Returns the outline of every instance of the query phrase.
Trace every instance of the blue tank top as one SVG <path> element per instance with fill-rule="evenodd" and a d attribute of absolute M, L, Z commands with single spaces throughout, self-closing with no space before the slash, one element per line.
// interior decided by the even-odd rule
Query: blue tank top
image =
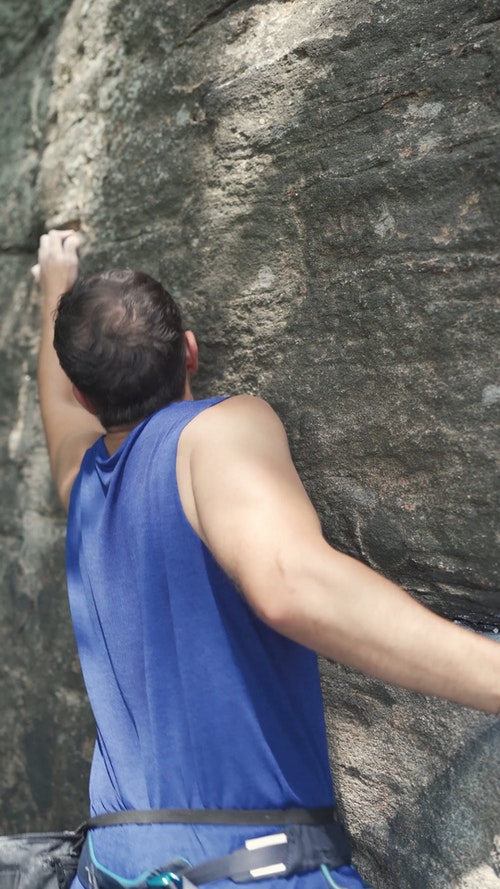
<path fill-rule="evenodd" d="M 83 673 L 96 723 L 97 737 L 90 779 L 91 814 L 133 808 L 268 808 L 328 806 L 334 803 L 316 655 L 282 636 L 260 621 L 189 524 L 180 501 L 176 477 L 176 455 L 180 433 L 193 418 L 222 399 L 175 402 L 138 425 L 110 458 L 102 438 L 86 453 L 71 495 L 67 540 L 67 569 L 70 603 Z M 161 825 L 111 827 L 94 832 L 94 848 L 102 864 L 129 879 L 180 854 L 195 863 L 237 848 L 248 837 L 270 832 L 268 828 Z M 277 889 L 276 879 L 262 884 Z"/>

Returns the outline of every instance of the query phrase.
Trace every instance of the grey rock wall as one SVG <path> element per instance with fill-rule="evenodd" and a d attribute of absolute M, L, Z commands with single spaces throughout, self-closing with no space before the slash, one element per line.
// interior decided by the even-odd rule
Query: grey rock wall
<path fill-rule="evenodd" d="M 0 162 L 0 439 L 2 496 L 0 506 L 0 678 L 1 827 L 5 831 L 75 825 L 86 811 L 86 778 L 92 743 L 92 724 L 83 694 L 65 600 L 63 555 L 64 521 L 52 492 L 36 402 L 37 298 L 28 277 L 39 234 L 48 226 L 75 225 L 85 236 L 84 269 L 128 263 L 160 276 L 177 297 L 201 344 L 202 367 L 196 393 L 257 391 L 269 399 L 287 425 L 294 456 L 331 542 L 386 573 L 427 604 L 452 618 L 466 614 L 491 629 L 500 622 L 499 563 L 495 556 L 496 429 L 500 399 L 495 289 L 498 219 L 497 6 L 489 0 L 410 3 L 391 0 L 287 0 L 135 3 L 130 0 L 54 0 L 33 4 L 0 2 Z M 379 889 L 500 888 L 499 721 L 381 685 L 332 664 L 322 665 L 333 766 L 343 810 L 354 837 L 357 859 Z"/>
<path fill-rule="evenodd" d="M 0 509 L 0 793 L 1 830 L 8 832 L 74 824 L 78 812 L 87 811 L 86 783 L 91 749 L 92 724 L 83 692 L 66 602 L 64 572 L 64 518 L 57 508 L 50 480 L 37 404 L 35 378 L 38 325 L 37 304 L 27 275 L 43 223 L 36 201 L 35 185 L 44 144 L 46 101 L 51 89 L 51 74 L 56 38 L 65 9 L 65 3 L 40 3 L 35 11 L 29 2 L 0 4 L 0 114 L 2 130 L 0 141 L 0 467 L 1 488 Z"/>

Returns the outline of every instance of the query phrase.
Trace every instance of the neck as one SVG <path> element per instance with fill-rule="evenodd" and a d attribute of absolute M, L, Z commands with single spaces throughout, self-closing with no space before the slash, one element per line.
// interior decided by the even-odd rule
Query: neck
<path fill-rule="evenodd" d="M 142 421 L 138 421 L 138 423 L 127 426 L 110 428 L 106 433 L 104 437 L 104 443 L 109 456 L 112 456 L 120 447 L 133 429 Z"/>
<path fill-rule="evenodd" d="M 104 444 L 110 457 L 116 452 L 126 439 L 132 430 L 147 418 L 145 417 L 130 424 L 126 424 L 118 426 L 108 427 L 104 437 Z M 190 400 L 194 400 L 189 381 L 187 378 L 183 395 L 178 401 Z"/>

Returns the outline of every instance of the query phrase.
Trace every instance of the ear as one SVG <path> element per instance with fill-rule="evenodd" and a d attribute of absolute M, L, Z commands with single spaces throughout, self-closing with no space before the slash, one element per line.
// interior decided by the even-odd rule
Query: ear
<path fill-rule="evenodd" d="M 73 385 L 72 387 L 73 393 L 76 399 L 81 406 L 90 413 L 95 416 L 97 416 L 97 412 L 96 410 L 88 399 L 77 387 Z"/>
<path fill-rule="evenodd" d="M 184 332 L 185 342 L 185 349 L 186 369 L 189 374 L 194 374 L 198 369 L 199 360 L 198 357 L 198 347 L 194 333 L 190 329 Z"/>

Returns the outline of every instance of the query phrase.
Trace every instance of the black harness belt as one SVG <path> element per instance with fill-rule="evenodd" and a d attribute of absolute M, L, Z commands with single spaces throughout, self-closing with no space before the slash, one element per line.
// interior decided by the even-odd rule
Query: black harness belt
<path fill-rule="evenodd" d="M 204 862 L 193 867 L 183 859 L 172 860 L 136 881 L 122 881 L 119 877 L 100 867 L 93 854 L 91 838 L 87 837 L 79 860 L 78 877 L 86 889 L 147 889 L 165 887 L 169 889 L 188 889 L 218 880 L 229 879 L 237 883 L 254 881 L 275 876 L 285 877 L 319 868 L 323 865 L 333 868 L 350 863 L 350 843 L 344 828 L 336 819 L 336 809 L 248 810 L 152 810 L 145 812 L 122 812 L 99 816 L 87 823 L 90 828 L 127 823 L 203 823 L 255 825 L 277 824 L 275 833 L 246 840 L 244 846 L 224 856 Z"/>

